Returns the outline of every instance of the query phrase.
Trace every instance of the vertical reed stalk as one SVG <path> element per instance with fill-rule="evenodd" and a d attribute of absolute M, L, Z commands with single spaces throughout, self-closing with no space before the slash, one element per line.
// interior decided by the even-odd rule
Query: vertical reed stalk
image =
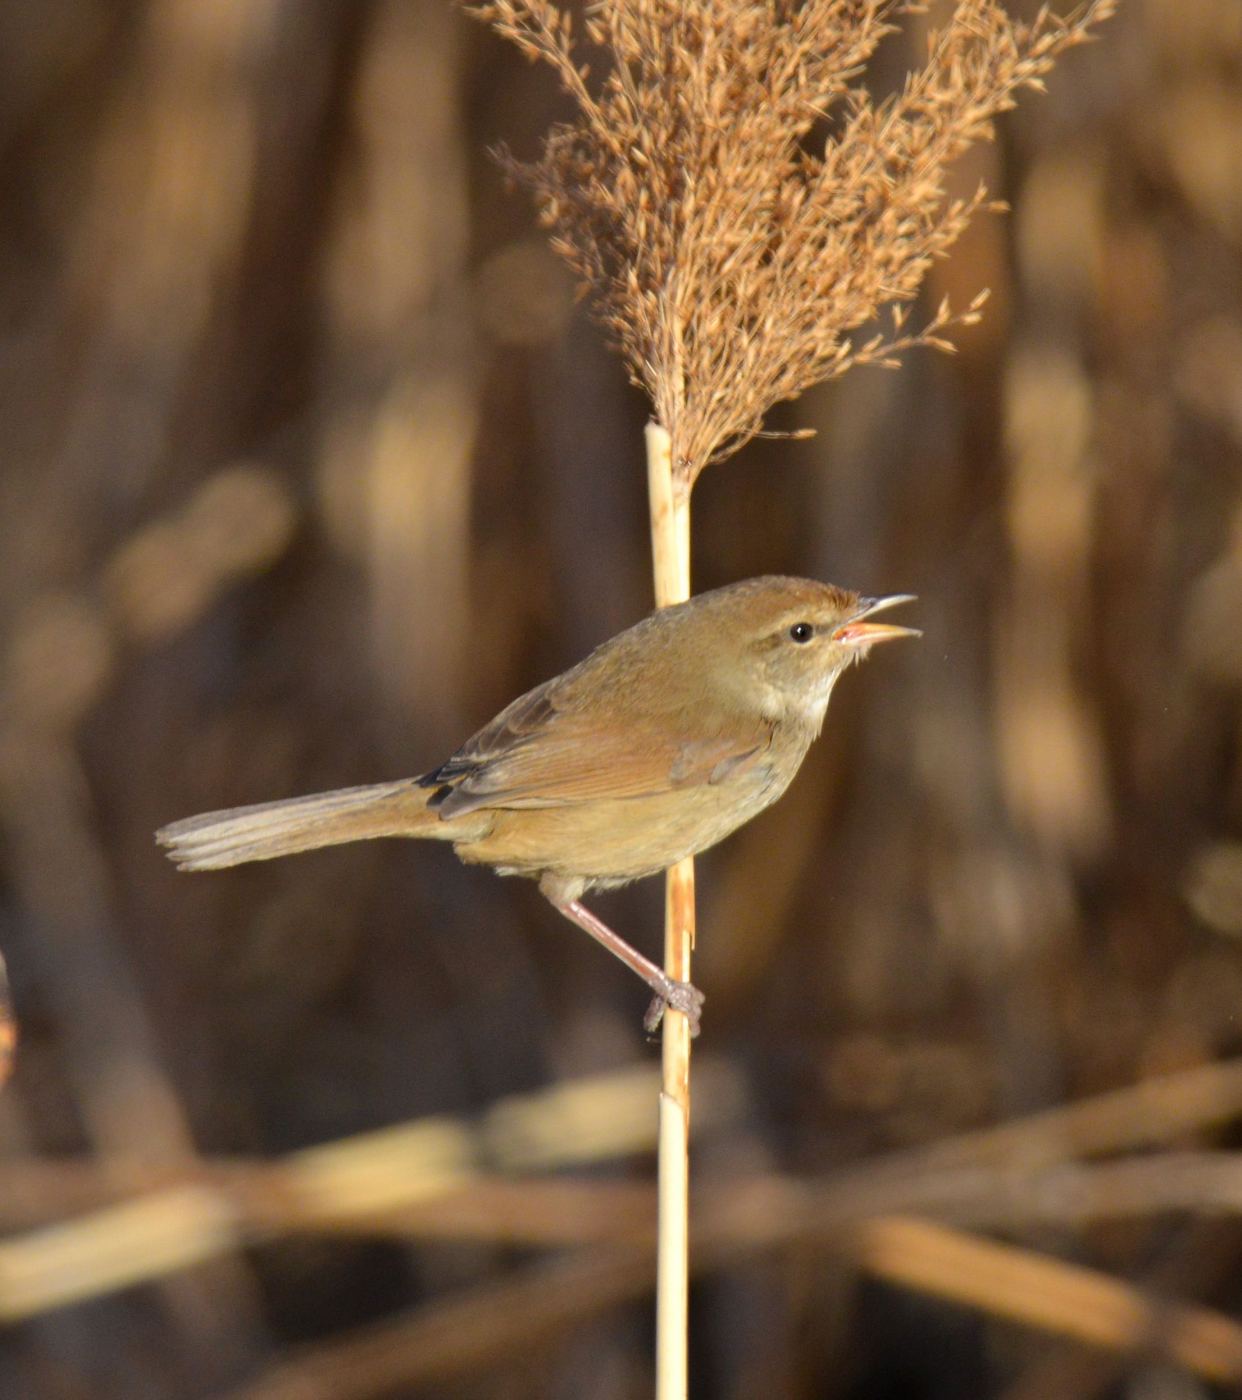
<path fill-rule="evenodd" d="M 609 0 L 577 14 L 557 0 L 467 0 L 467 6 L 532 59 L 549 64 L 578 111 L 549 132 L 539 159 L 526 163 L 500 152 L 506 170 L 533 190 L 555 248 L 593 294 L 595 310 L 655 410 L 646 438 L 656 603 L 666 607 L 689 597 L 689 496 L 698 474 L 760 433 L 770 407 L 859 364 L 891 365 L 917 345 L 950 349 L 947 332 L 978 321 L 985 291 L 959 312 L 943 302 L 920 328 L 907 315 L 930 267 L 947 254 L 974 214 L 991 206 L 982 187 L 963 197 L 951 192 L 948 168 L 1026 88 L 1040 89 L 1056 59 L 1112 14 L 1117 0 L 1083 0 L 1066 19 L 1043 7 L 1028 24 L 1011 18 L 1002 0 L 955 0 L 925 37 L 925 58 L 889 96 L 872 94 L 863 76 L 869 60 L 909 7 L 898 0 L 800 0 L 799 4 L 757 5 L 749 0 Z M 664 1015 L 662 1096 L 660 1101 L 657 1400 L 685 1400 L 687 1392 L 689 1026 L 682 1013 Z M 671 979 L 689 981 L 694 932 L 693 862 L 667 872 L 665 966 Z M 830 111 L 838 118 L 826 134 L 814 132 Z M 888 329 L 863 331 L 888 311 Z M 581 38 L 593 46 L 587 66 Z"/>
<path fill-rule="evenodd" d="M 688 1214 L 690 1094 L 690 1031 L 686 1016 L 668 1008 L 663 1019 L 663 1069 L 659 1113 L 657 1306 L 656 1353 L 656 1400 L 685 1400 L 687 1389 L 689 1230 Z M 655 600 L 662 607 L 686 600 L 690 592 L 689 492 L 674 480 L 669 432 L 657 422 L 647 423 L 646 441 Z M 665 970 L 674 980 L 690 982 L 695 923 L 693 858 L 670 869 L 666 875 Z"/>

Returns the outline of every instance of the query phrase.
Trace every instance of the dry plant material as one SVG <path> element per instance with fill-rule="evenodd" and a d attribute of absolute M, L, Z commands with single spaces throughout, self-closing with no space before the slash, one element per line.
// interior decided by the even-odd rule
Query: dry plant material
<path fill-rule="evenodd" d="M 945 255 L 987 196 L 949 197 L 947 168 L 1026 87 L 1038 88 L 1057 57 L 1115 11 L 1115 0 L 1092 0 L 1064 19 L 1043 8 L 1031 23 L 1017 23 L 996 0 L 958 0 L 944 24 L 928 33 L 928 61 L 893 95 L 878 101 L 858 79 L 897 15 L 917 8 L 883 0 L 610 0 L 587 10 L 584 38 L 608 60 L 602 82 L 592 83 L 570 15 L 551 0 L 499 0 L 470 7 L 530 57 L 548 62 L 579 108 L 574 120 L 552 128 L 540 159 L 527 165 L 502 155 L 509 171 L 533 189 L 557 249 L 592 292 L 598 312 L 669 433 L 684 490 L 709 461 L 723 458 L 760 432 L 770 406 L 861 363 L 893 365 L 901 351 L 923 344 L 948 349 L 947 330 L 976 321 L 985 292 L 960 312 L 943 303 L 921 330 L 908 326 L 905 312 L 934 259 Z M 891 327 L 857 342 L 850 334 L 887 310 Z"/>
<path fill-rule="evenodd" d="M 18 1040 L 18 1027 L 9 993 L 9 987 L 6 964 L 2 955 L 0 955 L 0 1088 L 8 1081 L 12 1073 Z"/>

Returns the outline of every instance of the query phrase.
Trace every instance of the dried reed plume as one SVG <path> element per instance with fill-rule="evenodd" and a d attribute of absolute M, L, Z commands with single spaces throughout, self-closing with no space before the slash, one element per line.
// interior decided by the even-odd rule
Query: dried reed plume
<path fill-rule="evenodd" d="M 599 314 L 673 439 L 673 459 L 686 490 L 706 463 L 726 456 L 758 433 L 770 406 L 860 363 L 893 365 L 899 352 L 917 345 L 947 346 L 945 331 L 975 321 L 986 292 L 960 313 L 943 303 L 922 329 L 908 328 L 905 313 L 932 261 L 946 253 L 986 198 L 983 188 L 961 200 L 946 193 L 946 168 L 1025 87 L 1039 88 L 1055 58 L 1113 12 L 1116 0 L 1093 0 L 1064 20 L 1043 8 L 1030 25 L 1013 21 L 996 0 L 958 0 L 946 24 L 928 34 L 928 60 L 895 94 L 879 102 L 857 80 L 896 16 L 917 7 L 881 0 L 607 0 L 587 12 L 585 37 L 608 57 L 608 71 L 597 86 L 580 60 L 570 15 L 550 0 L 497 0 L 471 8 L 532 58 L 549 62 L 578 106 L 577 118 L 550 131 L 541 159 L 526 165 L 502 155 L 509 170 L 533 189 L 556 247 L 591 291 Z M 888 308 L 892 329 L 856 343 L 849 335 Z"/>

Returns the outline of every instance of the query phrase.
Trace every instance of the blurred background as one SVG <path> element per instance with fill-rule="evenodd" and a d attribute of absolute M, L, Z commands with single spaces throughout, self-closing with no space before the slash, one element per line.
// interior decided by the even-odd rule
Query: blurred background
<path fill-rule="evenodd" d="M 440 0 L 46 0 L 0 8 L 0 935 L 21 1038 L 0 1122 L 0 1395 L 68 1400 L 279 1396 L 636 1397 L 651 1394 L 650 1271 L 618 1227 L 649 1220 L 657 1049 L 643 1038 L 644 989 L 523 883 L 460 867 L 444 846 L 379 842 L 211 876 L 179 876 L 152 845 L 157 825 L 205 809 L 414 774 L 433 766 L 499 708 L 650 608 L 641 401 L 487 150 L 502 141 L 526 157 L 565 109 L 550 77 Z M 915 591 L 923 642 L 878 653 L 839 687 L 826 733 L 783 802 L 702 861 L 698 983 L 708 994 L 695 1122 L 700 1181 L 856 1180 L 879 1161 L 924 1162 L 945 1139 L 978 1171 L 993 1127 L 1169 1074 L 1173 1091 L 1105 1142 L 1121 1165 L 1212 1164 L 1225 1174 L 1207 1205 L 1191 1182 L 1171 1212 L 1164 1171 L 1120 1219 L 1075 1197 L 1014 1198 L 981 1222 L 1018 1271 L 1035 1260 L 1197 1306 L 1226 1358 L 1215 1370 L 1152 1329 L 1095 1349 L 1029 1301 L 1000 1306 L 1004 1277 L 946 1263 L 910 1278 L 911 1237 L 886 1252 L 830 1232 L 727 1247 L 705 1225 L 692 1311 L 696 1397 L 1198 1397 L 1242 1374 L 1237 1057 L 1242 1050 L 1242 13 L 1236 0 L 1126 0 L 1122 13 L 960 166 L 1013 207 L 979 221 L 929 281 L 929 300 L 994 295 L 955 357 L 919 353 L 896 372 L 859 370 L 772 416 L 815 439 L 758 443 L 704 475 L 695 494 L 695 587 L 767 572 L 805 573 L 872 593 Z M 658 949 L 662 891 L 651 883 L 597 900 L 600 912 L 649 953 Z M 921 52 L 909 34 L 881 55 L 896 74 Z M 1040 1293 L 1090 1313 L 1055 1270 Z M 354 1156 L 315 1155 L 315 1146 L 349 1138 Z"/>

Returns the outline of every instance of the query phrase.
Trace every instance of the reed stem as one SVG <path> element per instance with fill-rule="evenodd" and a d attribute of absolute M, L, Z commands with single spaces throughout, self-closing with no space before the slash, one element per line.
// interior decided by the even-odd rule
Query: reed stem
<path fill-rule="evenodd" d="M 690 1030 L 686 1016 L 670 1009 L 663 1018 L 663 1070 L 659 1111 L 656 1372 L 656 1400 L 686 1400 L 688 1385 L 689 1170 L 690 1080 Z M 689 491 L 674 479 L 669 432 L 657 422 L 647 424 L 646 439 L 655 600 L 660 608 L 685 600 L 690 594 Z M 694 861 L 688 858 L 666 872 L 665 971 L 674 980 L 690 982 L 695 925 Z"/>

